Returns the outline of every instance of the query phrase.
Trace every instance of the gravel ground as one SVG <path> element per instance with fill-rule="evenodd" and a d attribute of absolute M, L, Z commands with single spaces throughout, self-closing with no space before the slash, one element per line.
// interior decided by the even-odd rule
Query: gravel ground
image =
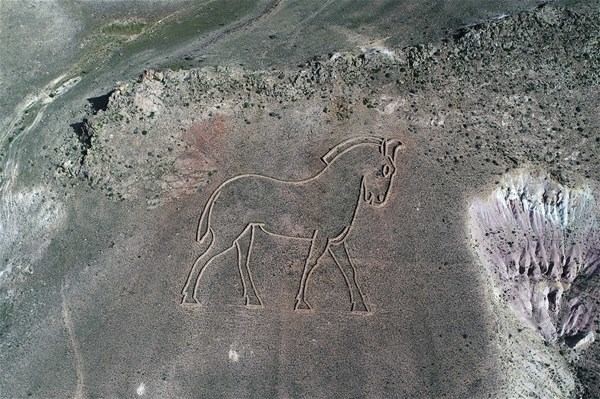
<path fill-rule="evenodd" d="M 514 311 L 473 247 L 467 221 L 471 199 L 497 190 L 506 175 L 519 170 L 543 171 L 558 184 L 568 187 L 586 186 L 598 198 L 600 136 L 599 101 L 600 63 L 600 14 L 594 8 L 545 6 L 460 29 L 428 44 L 395 47 L 380 41 L 356 39 L 354 51 L 339 51 L 319 46 L 321 56 L 267 67 L 241 60 L 257 47 L 243 47 L 238 64 L 189 68 L 210 61 L 210 57 L 263 24 L 278 24 L 277 13 L 291 13 L 293 8 L 275 5 L 229 26 L 224 38 L 203 37 L 208 52 L 201 56 L 188 50 L 195 47 L 187 41 L 172 52 L 191 59 L 170 69 L 149 68 L 137 77 L 113 85 L 99 72 L 101 90 L 86 107 L 68 108 L 90 99 L 90 77 L 47 85 L 34 108 L 24 108 L 16 123 L 8 124 L 0 226 L 4 233 L 0 318 L 0 364 L 15 364 L 0 382 L 0 393 L 14 397 L 121 397 L 145 394 L 171 398 L 218 392 L 224 397 L 339 396 L 476 397 L 598 397 L 600 345 L 597 341 L 578 351 L 561 341 L 549 342 Z M 378 247 L 356 238 L 356 248 L 363 248 L 363 260 L 382 259 L 366 284 L 374 302 L 382 305 L 370 324 L 333 313 L 316 314 L 309 322 L 284 311 L 265 314 L 263 319 L 235 310 L 220 310 L 190 317 L 177 303 L 184 271 L 194 256 L 193 227 L 211 190 L 230 176 L 252 172 L 298 180 L 316 169 L 325 150 L 348 136 L 367 134 L 400 138 L 406 145 L 395 196 Z M 287 55 L 282 43 L 303 30 L 275 34 L 270 60 Z M 249 360 L 246 368 L 220 362 L 223 346 Z M 322 271 L 315 284 L 337 292 L 341 279 Z M 226 275 L 214 277 L 215 285 L 227 293 Z M 385 278 L 402 264 L 402 279 Z M 319 14 L 301 21 L 314 24 L 328 15 Z M 338 306 L 315 293 L 324 306 Z M 323 347 L 307 347 L 310 336 Z M 128 23 L 126 37 L 138 34 Z M 282 254 L 295 251 L 278 243 Z M 348 350 L 358 342 L 364 351 Z M 303 52 L 319 53 L 309 44 Z"/>

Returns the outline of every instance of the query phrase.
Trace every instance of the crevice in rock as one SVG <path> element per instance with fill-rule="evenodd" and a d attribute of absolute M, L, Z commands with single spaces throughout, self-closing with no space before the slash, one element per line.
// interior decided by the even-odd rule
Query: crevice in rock
<path fill-rule="evenodd" d="M 87 156 L 89 151 L 92 147 L 92 138 L 94 134 L 92 129 L 89 124 L 87 119 L 83 119 L 83 121 L 74 123 L 70 125 L 75 133 L 80 145 L 81 151 L 81 156 L 79 160 L 80 166 L 84 165 Z"/>
<path fill-rule="evenodd" d="M 105 111 L 108 107 L 109 102 L 111 97 L 115 90 L 111 90 L 111 91 L 103 95 L 95 97 L 87 98 L 87 101 L 90 103 L 93 114 L 95 114 L 101 111 Z"/>

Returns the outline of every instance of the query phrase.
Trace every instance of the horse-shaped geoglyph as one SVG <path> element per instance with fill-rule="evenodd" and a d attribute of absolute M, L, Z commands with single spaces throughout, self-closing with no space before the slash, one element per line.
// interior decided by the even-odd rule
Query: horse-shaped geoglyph
<path fill-rule="evenodd" d="M 193 265 L 182 292 L 183 298 L 182 303 L 196 303 L 196 292 L 204 270 L 218 256 L 235 246 L 246 307 L 262 307 L 262 302 L 256 289 L 249 266 L 256 228 L 260 228 L 268 234 L 309 241 L 310 247 L 301 276 L 294 310 L 311 309 L 305 297 L 308 279 L 319 260 L 326 252 L 330 254 L 342 273 L 348 288 L 353 311 L 368 311 L 363 295 L 357 283 L 356 271 L 344 242 L 352 226 L 361 203 L 379 207 L 385 205 L 396 170 L 396 152 L 403 145 L 397 140 L 368 136 L 351 138 L 337 145 L 321 158 L 326 166 L 314 176 L 300 181 L 286 181 L 255 174 L 240 175 L 227 180 L 214 191 L 206 203 L 199 222 L 197 238 L 204 250 Z"/>

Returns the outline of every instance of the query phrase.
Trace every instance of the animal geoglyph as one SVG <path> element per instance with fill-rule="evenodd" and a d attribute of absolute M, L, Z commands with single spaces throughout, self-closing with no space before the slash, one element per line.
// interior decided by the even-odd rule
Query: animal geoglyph
<path fill-rule="evenodd" d="M 256 289 L 249 265 L 257 228 L 268 234 L 311 242 L 310 249 L 305 261 L 296 297 L 294 310 L 307 310 L 312 308 L 306 299 L 306 289 L 311 273 L 322 256 L 327 253 L 331 256 L 341 271 L 349 291 L 352 311 L 368 311 L 363 294 L 357 282 L 357 274 L 345 242 L 361 204 L 380 207 L 386 204 L 396 171 L 396 154 L 403 144 L 398 140 L 368 136 L 351 138 L 340 143 L 322 157 L 324 168 L 308 179 L 296 181 L 288 181 L 256 174 L 245 174 L 234 177 L 224 182 L 212 193 L 205 206 L 198 225 L 197 239 L 204 249 L 192 266 L 182 292 L 184 304 L 197 302 L 196 295 L 204 271 L 209 264 L 228 250 L 235 247 L 246 307 L 262 307 L 262 301 Z"/>

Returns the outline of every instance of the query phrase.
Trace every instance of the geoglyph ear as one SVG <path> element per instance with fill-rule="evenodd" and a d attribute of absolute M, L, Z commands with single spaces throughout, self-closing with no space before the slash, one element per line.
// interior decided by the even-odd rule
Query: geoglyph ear
<path fill-rule="evenodd" d="M 386 155 L 390 156 L 393 160 L 395 160 L 396 152 L 404 145 L 399 140 L 395 139 L 388 139 L 385 143 L 385 145 Z"/>

